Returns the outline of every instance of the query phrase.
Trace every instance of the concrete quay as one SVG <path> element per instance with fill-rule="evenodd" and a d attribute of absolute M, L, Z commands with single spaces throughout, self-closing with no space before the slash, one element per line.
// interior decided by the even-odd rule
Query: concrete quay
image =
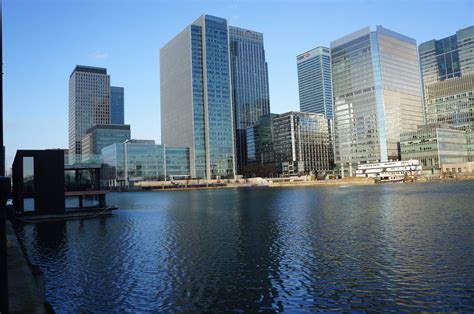
<path fill-rule="evenodd" d="M 7 253 L 8 279 L 9 309 L 9 313 L 48 313 L 45 306 L 44 293 L 44 288 L 42 282 L 42 275 L 33 276 L 33 270 L 23 251 L 20 243 L 10 221 L 6 221 Z"/>

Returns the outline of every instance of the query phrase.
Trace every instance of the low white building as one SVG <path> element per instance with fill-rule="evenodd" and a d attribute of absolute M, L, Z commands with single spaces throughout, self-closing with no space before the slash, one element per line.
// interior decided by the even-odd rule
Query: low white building
<path fill-rule="evenodd" d="M 374 177 L 374 178 L 378 176 L 383 177 L 398 177 L 403 178 L 405 174 L 410 175 L 421 175 L 422 167 L 419 160 L 409 159 L 411 160 L 399 161 L 395 161 L 383 162 L 367 164 L 359 164 L 356 173 L 356 177 Z"/>

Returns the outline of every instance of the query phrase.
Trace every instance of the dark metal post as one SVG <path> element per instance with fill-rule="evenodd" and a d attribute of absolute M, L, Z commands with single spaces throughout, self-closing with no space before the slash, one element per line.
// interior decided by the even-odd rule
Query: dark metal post
<path fill-rule="evenodd" d="M 3 24 L 2 17 L 2 0 L 0 0 L 0 176 L 5 176 L 5 151 L 4 147 L 3 128 L 3 51 L 2 40 L 3 42 L 2 35 L 3 29 L 2 22 Z"/>
<path fill-rule="evenodd" d="M 82 209 L 83 209 L 83 195 L 81 195 L 83 194 L 79 195 L 79 208 Z"/>
<path fill-rule="evenodd" d="M 8 280 L 7 257 L 6 234 L 6 202 L 9 194 L 11 190 L 11 182 L 9 178 L 5 177 L 0 177 L 0 243 L 0 309 L 0 313 L 8 313 Z"/>
<path fill-rule="evenodd" d="M 0 313 L 9 313 L 8 287 L 7 258 L 6 233 L 6 203 L 8 196 L 11 191 L 11 182 L 9 178 L 3 177 L 5 174 L 5 155 L 3 137 L 3 48 L 2 43 L 3 45 L 2 31 L 3 33 L 2 9 L 3 5 L 2 0 L 0 0 L 0 177 L 0 202 L 0 277 Z"/>

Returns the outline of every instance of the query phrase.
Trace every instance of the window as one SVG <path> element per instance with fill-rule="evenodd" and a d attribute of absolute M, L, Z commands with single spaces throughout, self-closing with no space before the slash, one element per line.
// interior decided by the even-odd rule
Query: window
<path fill-rule="evenodd" d="M 24 198 L 23 201 L 23 210 L 27 212 L 34 211 L 35 209 L 35 199 L 33 198 Z"/>
<path fill-rule="evenodd" d="M 25 156 L 24 158 L 23 156 L 23 192 L 26 193 L 34 193 L 34 157 L 29 156 Z"/>

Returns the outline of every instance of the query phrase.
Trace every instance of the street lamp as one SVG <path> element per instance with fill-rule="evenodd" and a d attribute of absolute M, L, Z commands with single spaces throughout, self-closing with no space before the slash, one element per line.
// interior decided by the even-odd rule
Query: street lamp
<path fill-rule="evenodd" d="M 124 141 L 124 171 L 125 181 L 125 185 L 128 189 L 129 185 L 128 168 L 128 143 L 130 143 L 130 139 L 129 141 L 128 139 Z"/>

